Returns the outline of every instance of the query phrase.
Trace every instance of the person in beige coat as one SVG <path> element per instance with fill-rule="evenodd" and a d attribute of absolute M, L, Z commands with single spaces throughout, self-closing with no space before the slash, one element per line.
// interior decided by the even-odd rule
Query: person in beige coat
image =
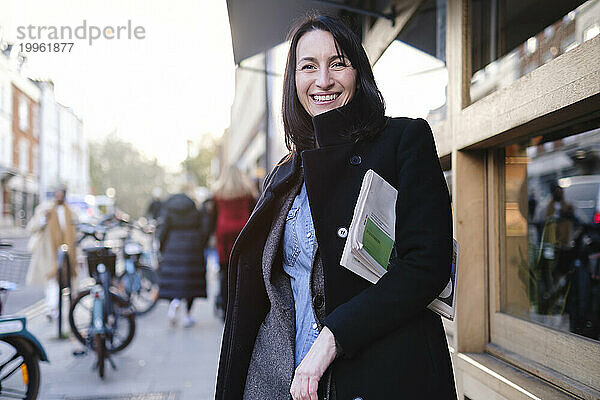
<path fill-rule="evenodd" d="M 26 228 L 32 233 L 27 248 L 33 253 L 26 281 L 28 285 L 45 285 L 46 291 L 47 316 L 53 319 L 57 314 L 58 301 L 57 258 L 57 251 L 62 244 L 68 244 L 72 282 L 75 283 L 74 278 L 77 272 L 76 263 L 76 238 L 75 227 L 77 223 L 77 215 L 66 205 L 66 190 L 63 186 L 55 191 L 54 199 L 40 204 L 36 209 Z"/>

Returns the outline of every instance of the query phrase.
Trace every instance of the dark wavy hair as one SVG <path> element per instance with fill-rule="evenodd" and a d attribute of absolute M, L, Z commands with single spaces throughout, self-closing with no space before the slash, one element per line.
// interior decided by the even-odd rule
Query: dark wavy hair
<path fill-rule="evenodd" d="M 305 33 L 317 30 L 329 32 L 333 37 L 339 55 L 345 55 L 356 72 L 356 90 L 351 102 L 359 103 L 354 109 L 358 114 L 358 118 L 352 118 L 355 122 L 348 132 L 342 132 L 349 140 L 356 141 L 369 138 L 375 135 L 384 128 L 387 122 L 384 100 L 376 84 L 373 73 L 365 51 L 357 35 L 345 24 L 337 18 L 331 16 L 319 14 L 310 14 L 296 23 L 288 35 L 290 45 L 284 77 L 282 112 L 286 147 L 292 152 L 315 148 L 316 143 L 312 119 L 298 99 L 295 80 L 297 51 L 297 43 Z"/>

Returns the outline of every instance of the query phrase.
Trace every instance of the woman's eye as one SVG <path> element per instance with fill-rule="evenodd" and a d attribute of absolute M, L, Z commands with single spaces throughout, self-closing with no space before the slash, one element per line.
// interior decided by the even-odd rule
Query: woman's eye
<path fill-rule="evenodd" d="M 345 62 L 341 61 L 338 61 L 331 64 L 331 68 L 338 70 L 342 69 L 347 67 L 347 64 Z"/>
<path fill-rule="evenodd" d="M 309 64 L 306 64 L 302 66 L 301 65 L 300 70 L 313 70 L 317 68 L 313 65 Z"/>

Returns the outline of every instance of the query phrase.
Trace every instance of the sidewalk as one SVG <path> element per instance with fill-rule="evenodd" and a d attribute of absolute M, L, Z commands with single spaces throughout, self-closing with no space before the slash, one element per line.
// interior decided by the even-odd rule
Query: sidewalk
<path fill-rule="evenodd" d="M 132 343 L 123 351 L 114 355 L 113 359 L 117 367 L 116 371 L 106 364 L 105 380 L 101 380 L 93 368 L 95 361 L 95 353 L 80 357 L 74 357 L 72 352 L 83 348 L 75 338 L 58 341 L 56 323 L 49 323 L 43 315 L 28 320 L 28 328 L 42 342 L 51 363 L 41 363 L 42 382 L 39 399 L 46 400 L 68 399 L 105 400 L 114 399 L 159 400 L 163 399 L 192 400 L 213 399 L 223 324 L 213 313 L 213 301 L 208 299 L 196 299 L 191 313 L 197 322 L 192 328 L 170 327 L 166 317 L 169 302 L 161 301 L 149 314 L 136 319 L 136 332 Z M 209 271 L 209 297 L 213 294 L 217 283 L 215 271 Z M 69 331 L 68 323 L 65 318 L 64 331 Z"/>
<path fill-rule="evenodd" d="M 27 328 L 42 343 L 51 363 L 40 363 L 41 375 L 40 400 L 122 400 L 126 399 L 145 400 L 193 400 L 213 399 L 223 324 L 213 313 L 213 300 L 218 283 L 216 263 L 209 263 L 207 274 L 209 299 L 196 299 L 191 313 L 197 322 L 192 328 L 170 327 L 166 317 L 169 302 L 161 300 L 149 314 L 136 319 L 136 331 L 132 343 L 123 351 L 114 355 L 113 359 L 117 367 L 116 372 L 107 363 L 104 381 L 100 379 L 97 372 L 92 369 L 96 361 L 94 353 L 81 357 L 74 357 L 73 352 L 84 348 L 75 338 L 57 340 L 57 322 L 50 323 L 45 317 L 44 288 L 24 285 L 17 291 L 10 293 L 6 303 L 6 313 L 15 313 L 27 316 Z M 13 242 L 15 250 L 24 250 L 28 239 L 27 231 L 0 231 L 0 238 L 9 239 Z M 71 332 L 66 315 L 63 324 L 63 332 Z"/>

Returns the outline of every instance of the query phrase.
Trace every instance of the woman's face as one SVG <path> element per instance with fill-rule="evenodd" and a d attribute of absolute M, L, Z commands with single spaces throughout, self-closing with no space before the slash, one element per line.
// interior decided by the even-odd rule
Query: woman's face
<path fill-rule="evenodd" d="M 310 116 L 314 116 L 342 106 L 348 103 L 354 95 L 356 86 L 356 71 L 345 57 L 340 58 L 337 53 L 333 36 L 329 32 L 321 30 L 315 30 L 306 33 L 298 40 L 296 52 L 296 69 L 295 80 L 298 99 Z"/>

